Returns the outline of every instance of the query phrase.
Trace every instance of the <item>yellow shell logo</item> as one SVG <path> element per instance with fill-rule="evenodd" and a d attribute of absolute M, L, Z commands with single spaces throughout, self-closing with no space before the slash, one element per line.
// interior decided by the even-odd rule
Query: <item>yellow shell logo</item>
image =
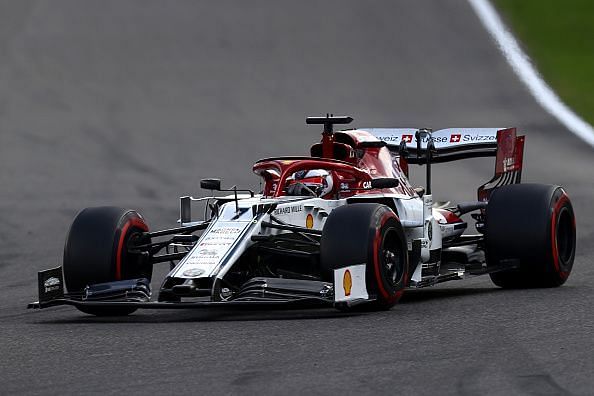
<path fill-rule="evenodd" d="M 343 286 L 345 294 L 345 296 L 350 296 L 352 287 L 352 277 L 349 269 L 344 272 L 343 279 Z"/>
<path fill-rule="evenodd" d="M 311 229 L 313 228 L 314 222 L 313 216 L 310 214 L 308 214 L 306 218 L 306 228 Z"/>

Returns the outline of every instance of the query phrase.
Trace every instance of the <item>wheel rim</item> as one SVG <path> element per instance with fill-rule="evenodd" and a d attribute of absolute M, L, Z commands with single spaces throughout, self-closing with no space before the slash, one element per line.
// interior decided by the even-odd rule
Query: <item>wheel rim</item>
<path fill-rule="evenodd" d="M 386 233 L 383 240 L 380 258 L 381 260 L 381 266 L 385 276 L 386 281 L 393 287 L 397 287 L 402 278 L 404 270 L 404 264 L 400 253 L 398 239 L 396 231 L 393 229 L 389 229 Z"/>

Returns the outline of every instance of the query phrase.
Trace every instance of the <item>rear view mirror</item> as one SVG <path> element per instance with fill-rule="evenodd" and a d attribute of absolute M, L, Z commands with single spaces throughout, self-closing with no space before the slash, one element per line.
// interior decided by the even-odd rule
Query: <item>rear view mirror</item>
<path fill-rule="evenodd" d="M 209 178 L 207 179 L 202 179 L 200 182 L 200 187 L 203 189 L 219 191 L 221 190 L 221 179 Z"/>
<path fill-rule="evenodd" d="M 399 180 L 395 178 L 377 178 L 371 180 L 371 188 L 376 189 L 393 188 L 398 187 L 399 183 Z"/>

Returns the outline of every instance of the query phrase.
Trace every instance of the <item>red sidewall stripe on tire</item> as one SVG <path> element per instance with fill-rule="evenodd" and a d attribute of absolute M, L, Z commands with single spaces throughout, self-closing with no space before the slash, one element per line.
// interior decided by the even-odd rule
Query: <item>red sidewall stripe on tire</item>
<path fill-rule="evenodd" d="M 115 280 L 121 280 L 122 275 L 122 255 L 124 242 L 126 234 L 130 227 L 135 227 L 140 229 L 144 231 L 148 231 L 148 227 L 142 219 L 138 218 L 133 218 L 128 220 L 122 228 L 119 239 L 116 258 L 116 267 Z"/>
<path fill-rule="evenodd" d="M 398 217 L 394 213 L 388 212 L 382 217 L 379 226 L 376 231 L 375 235 L 374 244 L 374 269 L 378 290 L 381 295 L 387 302 L 392 303 L 398 300 L 398 298 L 402 295 L 403 291 L 402 289 L 394 294 L 390 294 L 384 287 L 380 271 L 379 251 L 381 243 L 381 230 L 384 224 L 391 218 L 398 220 Z"/>
<path fill-rule="evenodd" d="M 557 243 L 557 218 L 560 210 L 564 203 L 568 202 L 569 200 L 568 196 L 564 193 L 563 193 L 558 200 L 555 205 L 552 212 L 551 231 L 551 242 L 552 248 L 553 262 L 555 269 L 564 280 L 568 277 L 569 273 L 565 271 L 561 271 L 560 265 L 560 261 Z M 575 229 L 575 218 L 573 218 L 572 221 L 573 228 Z"/>

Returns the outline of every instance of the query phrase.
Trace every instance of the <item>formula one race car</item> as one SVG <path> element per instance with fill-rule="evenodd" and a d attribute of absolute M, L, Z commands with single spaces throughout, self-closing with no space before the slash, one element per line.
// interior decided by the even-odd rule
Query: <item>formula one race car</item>
<path fill-rule="evenodd" d="M 264 182 L 260 194 L 236 188 L 222 189 L 220 179 L 202 179 L 201 188 L 220 193 L 202 198 L 184 197 L 180 199 L 180 224 L 175 228 L 151 232 L 143 217 L 135 211 L 111 207 L 86 208 L 77 215 L 66 238 L 63 266 L 39 273 L 39 301 L 28 305 L 31 309 L 67 304 L 91 315 L 126 315 L 140 308 L 183 308 L 309 305 L 329 305 L 343 310 L 392 308 L 407 288 L 420 288 L 476 275 L 488 274 L 496 285 L 504 288 L 559 287 L 569 276 L 575 256 L 576 233 L 574 213 L 566 192 L 559 186 L 520 183 L 522 169 L 524 136 L 516 136 L 516 128 L 461 128 L 433 131 L 426 129 L 361 129 L 334 131 L 334 124 L 350 124 L 352 117 L 307 117 L 307 124 L 323 124 L 322 140 L 311 147 L 311 157 L 278 157 L 257 161 L 252 169 Z M 431 190 L 431 170 L 432 164 L 486 156 L 496 157 L 495 176 L 479 188 L 477 200 L 453 205 L 434 205 Z M 172 268 L 160 285 L 157 301 L 150 301 L 153 264 L 170 261 Z M 412 187 L 407 176 L 410 164 L 426 166 L 426 187 Z M 192 219 L 192 207 L 204 205 L 204 221 Z M 474 219 L 475 234 L 465 234 L 468 224 L 462 216 L 468 214 Z"/>

